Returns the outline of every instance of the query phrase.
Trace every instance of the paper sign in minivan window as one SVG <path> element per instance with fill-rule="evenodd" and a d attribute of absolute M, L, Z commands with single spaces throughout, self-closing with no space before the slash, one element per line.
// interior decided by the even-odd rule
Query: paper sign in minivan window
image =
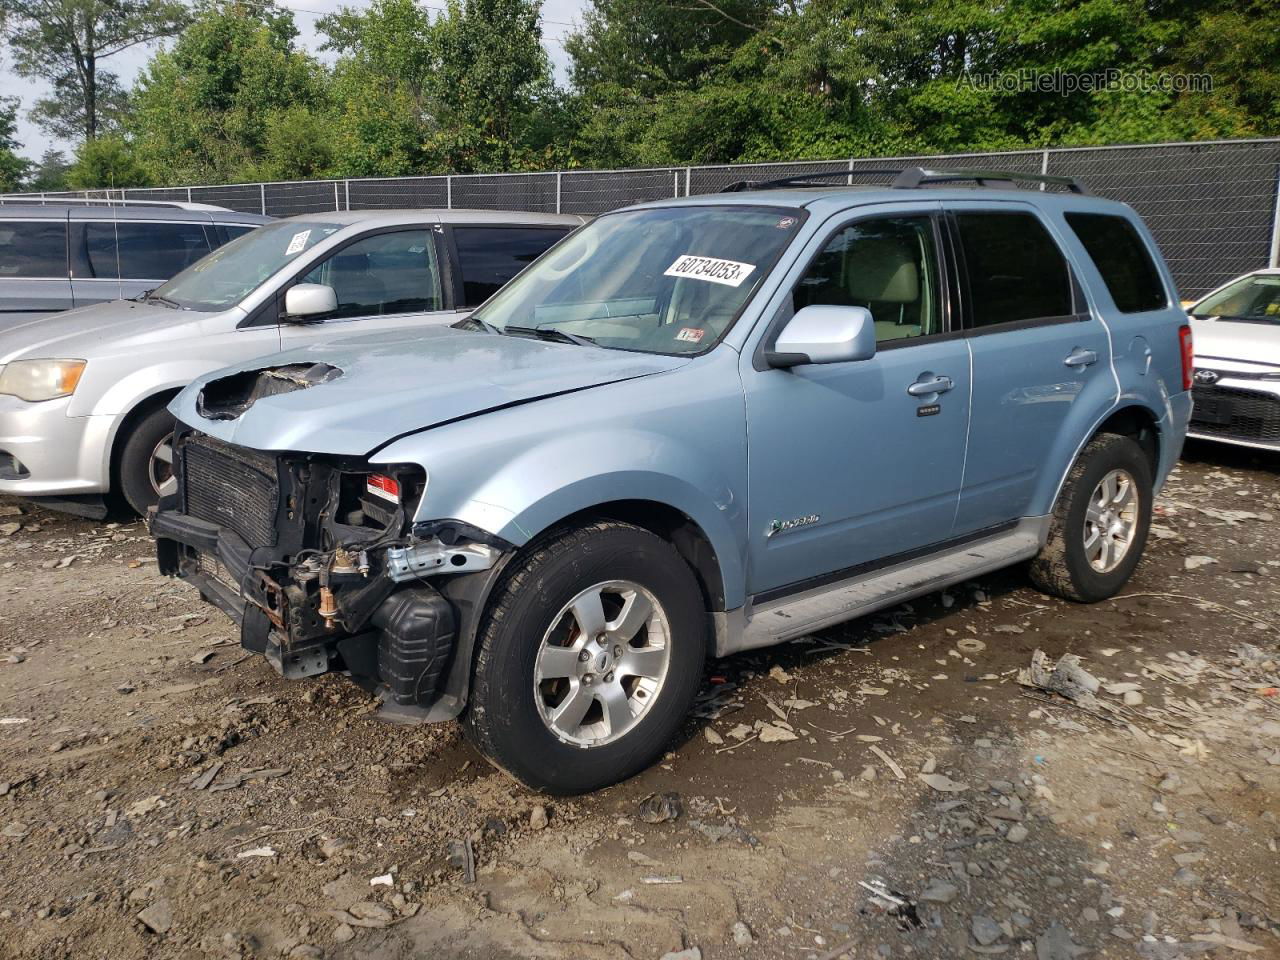
<path fill-rule="evenodd" d="M 682 255 L 663 273 L 668 276 L 703 280 L 735 287 L 739 286 L 755 269 L 755 265 L 730 260 L 690 255 Z"/>
<path fill-rule="evenodd" d="M 309 237 L 311 231 L 309 229 L 294 234 L 284 253 L 288 256 L 295 254 L 303 250 Z"/>

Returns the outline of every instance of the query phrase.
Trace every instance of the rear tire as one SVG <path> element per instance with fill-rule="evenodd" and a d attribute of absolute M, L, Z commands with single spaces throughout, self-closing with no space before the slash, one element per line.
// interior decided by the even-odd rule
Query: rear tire
<path fill-rule="evenodd" d="M 168 487 L 173 485 L 172 474 L 172 436 L 176 419 L 162 407 L 146 415 L 132 425 L 121 449 L 117 473 L 120 494 L 131 509 L 141 516 L 145 516 L 149 508 L 156 505 L 163 490 L 168 493 Z"/>
<path fill-rule="evenodd" d="M 530 787 L 558 794 L 580 793 L 611 785 L 644 769 L 659 757 L 687 714 L 700 683 L 706 652 L 706 614 L 701 593 L 690 568 L 669 543 L 641 528 L 619 522 L 603 521 L 552 536 L 516 563 L 494 593 L 477 637 L 478 650 L 464 729 L 478 748 L 496 765 Z"/>
<path fill-rule="evenodd" d="M 1150 528 L 1154 486 L 1150 461 L 1140 445 L 1129 437 L 1115 434 L 1100 434 L 1087 444 L 1071 470 L 1056 503 L 1047 542 L 1028 570 L 1032 581 L 1043 592 L 1077 602 L 1095 602 L 1114 596 L 1128 581 L 1141 558 Z"/>

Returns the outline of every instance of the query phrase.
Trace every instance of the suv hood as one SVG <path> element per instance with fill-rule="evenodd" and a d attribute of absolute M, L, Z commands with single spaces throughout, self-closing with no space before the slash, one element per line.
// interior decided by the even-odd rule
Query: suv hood
<path fill-rule="evenodd" d="M 91 359 L 95 357 L 127 351 L 140 345 L 169 341 L 184 335 L 189 326 L 198 326 L 209 318 L 222 315 L 179 310 L 161 304 L 120 300 L 91 305 L 35 319 L 4 330 L 0 335 L 0 364 L 23 358 Z"/>
<path fill-rule="evenodd" d="M 1274 323 L 1219 320 L 1191 318 L 1194 351 L 1198 360 L 1223 359 L 1273 366 L 1280 365 L 1280 320 Z"/>
<path fill-rule="evenodd" d="M 365 456 L 393 439 L 493 409 L 675 369 L 689 362 L 686 358 L 628 352 L 441 327 L 417 327 L 411 330 L 315 343 L 212 373 L 192 383 L 168 407 L 183 422 L 218 439 L 255 449 Z"/>

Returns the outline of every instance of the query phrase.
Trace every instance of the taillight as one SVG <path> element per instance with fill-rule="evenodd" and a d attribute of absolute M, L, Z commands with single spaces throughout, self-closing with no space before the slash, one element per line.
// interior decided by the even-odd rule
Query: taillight
<path fill-rule="evenodd" d="M 1182 365 L 1182 385 L 1184 391 L 1191 390 L 1193 386 L 1194 362 L 1193 335 L 1189 325 L 1182 325 L 1179 330 Z"/>
<path fill-rule="evenodd" d="M 369 474 L 366 487 L 368 493 L 396 503 L 400 503 L 400 486 L 397 480 L 390 476 L 377 474 Z"/>

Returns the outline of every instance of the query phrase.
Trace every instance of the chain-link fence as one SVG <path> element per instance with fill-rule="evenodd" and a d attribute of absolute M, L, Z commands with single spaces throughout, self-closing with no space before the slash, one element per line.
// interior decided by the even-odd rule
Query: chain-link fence
<path fill-rule="evenodd" d="M 773 179 L 815 173 L 844 173 L 847 184 L 884 183 L 884 176 L 869 171 L 913 165 L 971 167 L 1077 176 L 1096 194 L 1129 203 L 1143 216 L 1157 238 L 1185 298 L 1196 297 L 1242 272 L 1278 263 L 1280 236 L 1280 139 L 845 159 L 824 161 L 554 172 L 452 175 L 151 188 L 25 195 L 34 199 L 75 197 L 198 202 L 280 217 L 336 210 L 420 208 L 474 208 L 596 214 L 637 202 L 716 192 L 738 181 Z"/>

